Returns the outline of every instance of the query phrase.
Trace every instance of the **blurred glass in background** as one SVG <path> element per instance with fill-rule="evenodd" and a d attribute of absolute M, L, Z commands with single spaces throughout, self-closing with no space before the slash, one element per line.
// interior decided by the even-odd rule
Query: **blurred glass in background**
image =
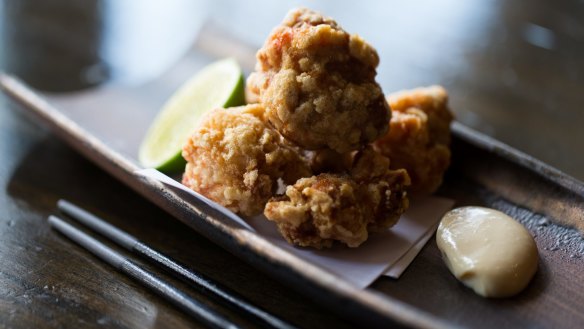
<path fill-rule="evenodd" d="M 163 73 L 187 52 L 206 17 L 205 1 L 175 0 L 53 0 L 49 1 L 3 0 L 1 32 L 3 36 L 2 67 L 39 89 L 51 91 L 70 91 L 110 81 L 129 84 L 145 82 Z"/>
<path fill-rule="evenodd" d="M 19 76 L 38 89 L 62 91 L 88 87 L 108 81 L 125 84 L 145 83 L 162 73 L 190 50 L 203 53 L 209 49 L 196 49 L 197 41 L 204 34 L 218 30 L 245 48 L 256 50 L 289 9 L 302 5 L 318 10 L 334 18 L 348 31 L 360 34 L 378 50 L 381 60 L 378 72 L 378 80 L 386 93 L 413 87 L 440 84 L 449 90 L 452 107 L 459 121 L 545 161 L 580 179 L 584 179 L 584 155 L 581 151 L 584 138 L 584 113 L 581 109 L 584 99 L 584 2 L 575 0 L 556 2 L 536 0 L 530 2 L 501 0 L 458 1 L 454 0 L 374 1 L 281 1 L 259 0 L 250 1 L 156 0 L 54 0 L 50 1 L 0 0 L 3 6 L 0 27 L 3 40 L 0 50 L 2 68 Z M 226 55 L 240 46 L 217 40 L 217 47 L 227 52 L 207 52 L 209 58 Z M 247 56 L 253 64 L 253 54 Z"/>

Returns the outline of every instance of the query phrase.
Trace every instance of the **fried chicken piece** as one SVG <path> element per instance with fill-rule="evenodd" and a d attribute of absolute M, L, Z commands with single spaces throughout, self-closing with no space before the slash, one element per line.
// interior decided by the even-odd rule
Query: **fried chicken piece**
<path fill-rule="evenodd" d="M 316 12 L 306 9 L 297 9 L 289 12 L 282 24 L 274 29 L 262 48 L 257 52 L 256 72 L 252 73 L 248 79 L 248 99 L 254 99 L 253 94 L 257 95 L 260 102 L 265 105 L 268 120 L 285 137 L 293 141 L 303 148 L 311 150 L 329 148 L 341 153 L 356 149 L 375 140 L 386 133 L 390 112 L 381 90 L 375 79 L 379 58 L 377 52 L 358 35 L 346 33 L 335 21 Z"/>
<path fill-rule="evenodd" d="M 400 217 L 409 208 L 409 201 L 406 190 L 411 183 L 410 177 L 408 173 L 405 169 L 398 169 L 394 170 L 390 169 L 390 159 L 389 159 L 369 147 L 356 153 L 350 174 L 353 179 L 366 190 L 365 195 L 369 200 L 368 205 L 368 209 L 371 213 L 368 217 L 368 230 L 371 232 L 380 232 L 396 224 Z"/>
<path fill-rule="evenodd" d="M 332 174 L 324 173 L 313 177 L 300 179 L 292 186 L 288 186 L 284 196 L 274 198 L 267 203 L 264 214 L 268 219 L 276 223 L 281 234 L 291 243 L 299 246 L 320 248 L 332 246 L 334 240 L 356 248 L 367 239 L 369 232 L 380 231 L 394 225 L 408 206 L 408 201 L 405 186 L 409 184 L 409 178 L 405 170 L 389 170 L 389 160 L 370 149 L 357 153 L 355 164 L 351 171 L 351 176 L 347 174 Z"/>
<path fill-rule="evenodd" d="M 182 153 L 187 163 L 183 179 L 183 184 L 237 213 L 250 216 L 261 213 L 267 200 L 274 195 L 280 178 L 288 184 L 295 182 L 298 178 L 309 176 L 311 172 L 303 159 L 294 148 L 288 146 L 280 134 L 266 123 L 263 118 L 264 110 L 261 105 L 255 104 L 231 109 L 217 109 L 210 112 L 200 121 L 195 131 L 184 146 Z"/>
<path fill-rule="evenodd" d="M 431 194 L 436 191 L 442 182 L 444 174 L 450 163 L 450 124 L 453 119 L 453 115 L 447 105 L 448 98 L 446 90 L 439 86 L 426 87 L 395 93 L 388 96 L 388 101 L 392 110 L 392 117 L 389 124 L 389 132 L 383 137 L 373 143 L 374 149 L 391 159 L 391 168 L 403 168 L 407 170 L 412 180 L 409 190 L 412 194 L 419 195 Z"/>
<path fill-rule="evenodd" d="M 417 108 L 424 112 L 428 117 L 428 127 L 430 137 L 434 143 L 449 145 L 450 141 L 450 125 L 454 117 L 448 106 L 448 93 L 442 86 L 434 85 L 436 86 L 425 87 L 401 91 L 387 95 L 387 99 L 393 111 L 405 113 L 408 108 Z"/>
<path fill-rule="evenodd" d="M 366 200 L 360 192 L 359 186 L 347 176 L 332 174 L 320 174 L 320 175 L 298 180 L 293 186 L 288 186 L 284 196 L 270 200 L 266 205 L 264 215 L 270 220 L 276 222 L 279 230 L 286 240 L 295 245 L 306 247 L 314 247 L 319 249 L 332 246 L 333 241 L 339 241 L 351 247 L 357 247 L 368 238 L 367 221 L 364 215 L 364 204 Z"/>

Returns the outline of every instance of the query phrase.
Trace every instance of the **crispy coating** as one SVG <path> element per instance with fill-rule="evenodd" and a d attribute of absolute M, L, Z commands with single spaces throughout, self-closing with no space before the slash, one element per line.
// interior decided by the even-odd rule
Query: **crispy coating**
<path fill-rule="evenodd" d="M 287 145 L 280 134 L 266 123 L 263 118 L 264 109 L 261 105 L 256 104 L 235 108 L 213 110 L 204 117 L 183 148 L 182 154 L 188 163 L 183 178 L 183 184 L 213 200 L 235 212 L 245 215 L 254 215 L 261 212 L 269 198 L 273 196 L 277 187 L 277 181 L 281 178 L 284 182 L 291 183 L 299 178 L 311 175 L 308 166 L 295 149 Z"/>
<path fill-rule="evenodd" d="M 360 185 L 369 201 L 367 202 L 369 214 L 368 229 L 371 232 L 377 232 L 385 230 L 394 225 L 409 206 L 409 201 L 406 190 L 411 183 L 410 177 L 405 169 L 398 169 L 394 170 L 390 169 L 390 160 L 369 147 L 355 154 L 353 166 L 350 172 L 351 177 Z"/>
<path fill-rule="evenodd" d="M 292 186 L 287 187 L 285 196 L 270 200 L 265 207 L 264 213 L 267 218 L 276 223 L 281 234 L 291 243 L 299 246 L 320 248 L 332 246 L 333 241 L 337 240 L 351 247 L 356 247 L 366 240 L 368 235 L 363 202 L 365 201 L 359 190 L 359 186 L 347 176 L 332 174 L 322 174 L 308 178 L 303 178 L 299 180 Z"/>
<path fill-rule="evenodd" d="M 282 24 L 274 29 L 262 48 L 258 52 L 256 70 L 248 79 L 248 100 L 258 100 L 265 105 L 268 120 L 283 135 L 305 149 L 313 150 L 325 148 L 329 148 L 341 153 L 357 149 L 385 134 L 390 116 L 389 108 L 375 79 L 379 58 L 376 51 L 358 35 L 347 33 L 333 20 L 309 9 L 298 9 L 290 11 Z"/>
<path fill-rule="evenodd" d="M 377 232 L 394 225 L 409 205 L 405 187 L 410 183 L 406 170 L 389 170 L 389 160 L 370 149 L 357 153 L 355 163 L 349 174 L 332 174 L 324 173 L 313 177 L 300 179 L 292 186 L 288 186 L 284 196 L 274 198 L 268 202 L 264 211 L 265 216 L 276 223 L 281 234 L 291 243 L 299 246 L 320 248 L 332 246 L 334 241 L 338 241 L 350 247 L 357 247 L 367 239 L 369 232 Z"/>
<path fill-rule="evenodd" d="M 409 190 L 412 194 L 419 195 L 430 194 L 436 191 L 442 182 L 444 174 L 450 163 L 450 126 L 453 116 L 447 105 L 448 98 L 446 90 L 439 86 L 426 87 L 395 93 L 388 96 L 388 101 L 392 110 L 392 116 L 389 126 L 389 132 L 383 137 L 373 143 L 374 149 L 391 159 L 391 168 L 405 168 L 411 177 L 412 183 Z"/>

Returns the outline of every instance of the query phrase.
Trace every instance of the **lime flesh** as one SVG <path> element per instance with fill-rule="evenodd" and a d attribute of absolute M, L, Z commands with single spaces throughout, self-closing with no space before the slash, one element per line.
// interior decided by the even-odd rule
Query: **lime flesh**
<path fill-rule="evenodd" d="M 139 161 L 144 167 L 157 169 L 167 173 L 180 171 L 184 170 L 185 162 L 181 155 L 182 146 L 193 131 L 200 117 L 206 112 L 213 109 L 244 105 L 244 80 L 242 70 L 234 59 L 225 59 L 212 63 L 204 68 L 179 88 L 172 97 L 168 100 L 151 125 L 140 147 L 139 154 Z"/>

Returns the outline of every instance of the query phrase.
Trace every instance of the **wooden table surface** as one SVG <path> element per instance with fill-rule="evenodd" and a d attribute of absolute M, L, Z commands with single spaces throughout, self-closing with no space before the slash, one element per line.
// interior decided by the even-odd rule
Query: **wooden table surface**
<path fill-rule="evenodd" d="M 172 328 L 198 327 L 196 322 L 166 302 L 90 255 L 48 227 L 45 217 L 56 212 L 58 198 L 67 198 L 102 216 L 153 246 L 239 292 L 258 305 L 301 327 L 345 327 L 349 325 L 318 305 L 265 275 L 211 243 L 140 197 L 73 151 L 43 128 L 22 115 L 0 95 L 0 214 L 0 327 L 23 328 L 67 327 Z M 540 0 L 529 3 L 501 0 L 467 4 L 455 0 L 429 6 L 434 2 L 414 1 L 412 5 L 369 3 L 352 8 L 331 5 L 319 0 L 314 6 L 333 16 L 351 31 L 359 32 L 378 48 L 382 59 L 379 80 L 387 91 L 435 83 L 443 84 L 450 90 L 452 106 L 460 121 L 512 145 L 580 179 L 584 179 L 584 128 L 584 4 L 580 1 L 551 2 Z M 42 89 L 63 91 L 89 85 L 114 76 L 109 71 L 88 73 L 86 67 L 100 61 L 101 56 L 90 44 L 104 39 L 102 15 L 105 1 L 90 1 L 81 9 L 72 7 L 70 2 L 53 0 L 53 7 L 36 2 L 0 0 L 0 32 L 3 37 L 0 52 L 2 69 L 20 75 L 28 82 Z M 258 45 L 292 4 L 271 5 L 267 0 L 256 6 L 243 5 L 233 1 L 207 3 L 209 17 L 236 37 Z M 220 307 L 206 297 L 189 290 L 195 295 L 246 325 L 236 314 Z"/>

